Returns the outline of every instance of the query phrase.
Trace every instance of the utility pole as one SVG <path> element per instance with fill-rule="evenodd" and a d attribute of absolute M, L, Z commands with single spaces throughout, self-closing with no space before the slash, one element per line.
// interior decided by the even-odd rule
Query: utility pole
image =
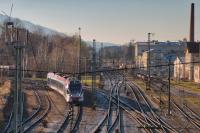
<path fill-rule="evenodd" d="M 117 67 L 119 68 L 120 65 L 119 64 L 120 60 L 119 62 L 120 58 L 119 56 L 121 55 L 119 54 L 120 52 L 121 45 L 120 48 L 116 48 L 119 50 L 117 50 L 118 54 L 117 59 Z"/>
<path fill-rule="evenodd" d="M 103 62 L 103 54 L 104 56 L 103 52 L 104 54 L 103 49 L 103 43 L 101 43 L 101 49 L 100 56 L 101 54 L 100 59 L 100 68 L 102 66 Z"/>
<path fill-rule="evenodd" d="M 199 76 L 199 81 L 200 79 L 200 43 L 198 43 L 199 50 L 198 48 L 199 54 L 199 60 L 198 58 L 199 64 L 199 74 L 198 72 Z M 200 82 L 199 84 L 199 89 L 200 87 Z"/>
<path fill-rule="evenodd" d="M 86 70 L 87 72 L 87 57 L 85 57 L 85 67 L 84 65 L 85 69 L 85 75 L 84 73 L 85 77 L 84 75 L 85 79 L 84 78 L 86 84 L 87 79 Z"/>
<path fill-rule="evenodd" d="M 92 59 L 92 95 L 93 99 L 92 99 L 94 103 L 95 101 L 95 96 L 96 82 L 96 41 L 94 38 L 93 42 L 93 46 Z"/>
<path fill-rule="evenodd" d="M 7 45 L 11 45 L 14 46 L 15 50 L 15 82 L 14 99 L 14 125 L 15 131 L 16 133 L 21 132 L 22 132 L 23 128 L 22 126 L 23 108 L 22 98 L 23 98 L 21 82 L 22 78 L 22 51 L 24 47 L 24 43 L 20 41 L 19 40 L 19 30 L 21 29 L 15 28 L 14 27 L 14 23 L 12 22 L 7 22 L 6 25 L 6 34 L 5 39 Z M 14 40 L 13 36 L 15 32 L 16 36 L 16 37 Z M 21 127 L 19 128 L 18 129 L 18 124 Z"/>
<path fill-rule="evenodd" d="M 83 60 L 82 64 L 84 65 L 84 71 L 82 72 L 84 76 L 84 82 L 82 81 L 84 83 L 86 83 L 87 77 L 87 63 L 89 59 L 90 61 L 90 59 L 86 57 L 82 57 L 81 60 Z"/>
<path fill-rule="evenodd" d="M 23 105 L 22 101 L 23 101 L 22 99 L 23 97 L 21 85 L 22 75 L 22 63 L 21 65 L 22 59 L 22 51 L 24 47 L 24 45 L 19 43 L 14 46 L 14 47 L 16 50 L 16 69 L 17 69 L 16 73 L 16 77 L 17 93 L 17 99 L 19 100 L 19 104 L 18 106 L 18 102 L 17 100 L 17 105 L 19 108 L 19 115 L 20 129 L 20 133 L 22 130 L 22 125 L 23 109 Z"/>
<path fill-rule="evenodd" d="M 79 63 L 77 64 L 79 64 L 78 68 L 79 66 L 78 73 L 79 73 L 78 76 L 79 80 L 81 80 L 81 44 L 82 46 L 81 41 L 81 28 L 80 27 L 78 28 L 79 32 Z"/>
<path fill-rule="evenodd" d="M 171 63 L 171 58 L 169 58 L 168 67 L 168 115 L 172 114 L 171 113 L 171 94 L 170 90 L 171 88 L 170 89 L 171 81 L 170 83 L 171 72 L 169 71 L 171 71 L 170 67 Z"/>
<path fill-rule="evenodd" d="M 99 68 L 102 68 L 103 64 L 102 66 L 103 62 L 103 43 L 101 43 L 101 48 L 99 52 L 99 56 L 100 54 L 99 59 L 100 57 L 99 64 Z M 100 75 L 100 79 L 101 89 L 103 86 L 103 73 L 101 71 Z"/>
<path fill-rule="evenodd" d="M 146 90 L 150 90 L 150 73 L 151 75 L 150 70 L 150 47 L 151 39 L 151 35 L 153 35 L 153 33 L 148 33 L 148 51 L 147 64 L 148 77 L 147 81 L 148 80 L 146 84 Z"/>

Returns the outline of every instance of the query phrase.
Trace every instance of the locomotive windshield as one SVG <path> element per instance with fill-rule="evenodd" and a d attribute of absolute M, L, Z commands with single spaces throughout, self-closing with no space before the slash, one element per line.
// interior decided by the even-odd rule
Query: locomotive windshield
<path fill-rule="evenodd" d="M 75 81 L 71 81 L 69 85 L 69 89 L 71 93 L 80 93 L 81 89 L 81 83 L 80 82 L 76 83 L 73 82 Z"/>

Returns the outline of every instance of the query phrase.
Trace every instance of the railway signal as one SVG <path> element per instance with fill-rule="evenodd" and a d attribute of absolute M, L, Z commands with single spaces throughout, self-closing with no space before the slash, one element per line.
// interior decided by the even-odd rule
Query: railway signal
<path fill-rule="evenodd" d="M 11 45 L 14 46 L 15 50 L 15 70 L 16 68 L 15 75 L 15 83 L 14 100 L 14 118 L 15 132 L 22 131 L 22 119 L 23 113 L 22 92 L 21 84 L 22 76 L 22 65 L 21 61 L 22 57 L 22 50 L 24 47 L 24 42 L 20 42 L 19 39 L 19 30 L 21 29 L 15 28 L 14 27 L 14 23 L 10 21 L 6 23 L 6 32 L 5 36 L 6 42 L 7 45 Z M 20 127 L 18 130 L 18 125 L 20 125 Z"/>

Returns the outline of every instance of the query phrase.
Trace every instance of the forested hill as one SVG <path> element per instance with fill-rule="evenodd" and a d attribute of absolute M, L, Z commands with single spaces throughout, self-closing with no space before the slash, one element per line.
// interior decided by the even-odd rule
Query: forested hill
<path fill-rule="evenodd" d="M 15 18 L 11 18 L 11 22 L 12 20 L 14 22 L 14 26 L 21 29 L 19 33 L 19 40 L 26 43 L 26 46 L 24 50 L 23 57 L 24 68 L 30 70 L 52 71 L 73 72 L 77 72 L 77 68 L 78 56 L 79 46 L 80 42 L 79 35 L 69 36 L 51 29 L 47 28 L 37 25 L 35 25 L 27 21 L 23 21 L 19 19 Z M 8 19 L 6 16 L 0 15 L 0 29 L 1 33 L 0 44 L 0 65 L 12 65 L 15 63 L 14 60 L 14 54 L 15 56 L 14 50 L 12 46 L 7 46 L 5 42 L 5 28 L 4 24 Z M 91 49 L 84 41 L 82 41 L 81 50 L 81 56 L 89 58 L 89 54 Z M 29 32 L 28 37 L 28 41 L 26 42 L 26 30 L 30 31 Z"/>

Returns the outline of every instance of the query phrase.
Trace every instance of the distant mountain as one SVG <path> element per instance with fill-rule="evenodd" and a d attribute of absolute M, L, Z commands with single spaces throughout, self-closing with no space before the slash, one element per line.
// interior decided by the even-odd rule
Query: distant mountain
<path fill-rule="evenodd" d="M 23 28 L 29 30 L 29 32 L 36 33 L 36 32 L 41 34 L 45 36 L 51 36 L 56 35 L 67 36 L 63 33 L 61 33 L 55 30 L 49 29 L 49 28 L 34 24 L 28 21 L 24 20 L 23 20 L 16 18 L 11 17 L 11 21 L 14 22 L 14 26 L 19 28 Z M 2 31 L 2 28 L 5 22 L 9 20 L 8 16 L 0 14 L 0 35 Z"/>
<path fill-rule="evenodd" d="M 103 43 L 103 47 L 117 46 L 120 46 L 120 44 L 111 43 L 105 42 L 96 42 L 96 48 L 98 51 L 101 47 L 101 43 Z M 89 46 L 93 46 L 93 42 L 89 41 L 86 41 L 86 42 Z"/>

